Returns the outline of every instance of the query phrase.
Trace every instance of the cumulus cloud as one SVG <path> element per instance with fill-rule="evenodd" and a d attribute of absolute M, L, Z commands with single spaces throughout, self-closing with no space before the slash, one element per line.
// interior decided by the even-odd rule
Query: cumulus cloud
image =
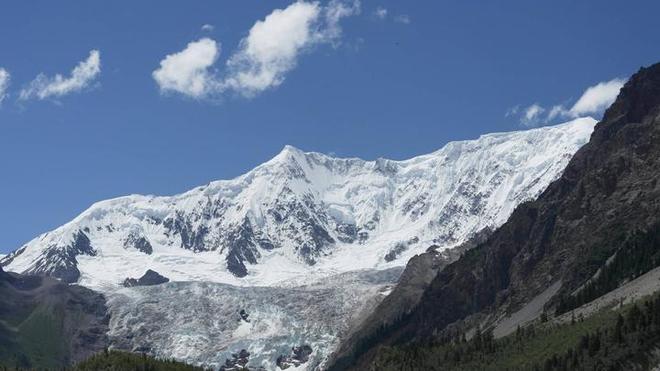
<path fill-rule="evenodd" d="M 521 111 L 518 105 L 510 109 L 505 113 L 505 117 L 515 116 L 520 114 L 520 124 L 528 127 L 537 125 L 543 123 L 551 122 L 557 119 L 570 119 L 587 116 L 600 116 L 615 100 L 620 90 L 627 81 L 623 79 L 616 78 L 609 81 L 601 82 L 593 86 L 587 88 L 576 102 L 569 108 L 562 104 L 555 105 L 547 109 L 536 103 Z"/>
<path fill-rule="evenodd" d="M 257 21 L 251 28 L 246 37 L 241 40 L 237 49 L 228 58 L 222 75 L 212 69 L 220 53 L 219 44 L 208 38 L 190 43 L 183 51 L 166 56 L 160 63 L 160 68 L 152 73 L 162 92 L 172 91 L 195 98 L 201 98 L 231 92 L 248 97 L 252 97 L 264 91 L 281 85 L 287 75 L 297 64 L 300 55 L 318 45 L 323 43 L 335 45 L 341 36 L 342 30 L 339 23 L 343 18 L 360 13 L 360 4 L 356 1 L 349 3 L 333 0 L 325 7 L 316 3 L 298 1 L 283 9 L 274 10 L 262 20 Z"/>
<path fill-rule="evenodd" d="M 86 60 L 82 61 L 72 70 L 71 74 L 67 77 L 57 74 L 53 77 L 48 77 L 43 74 L 38 75 L 33 81 L 20 91 L 19 99 L 23 100 L 36 98 L 41 100 L 52 97 L 60 97 L 72 93 L 81 91 L 90 85 L 99 76 L 101 69 L 100 52 L 97 50 L 92 50 Z"/>
<path fill-rule="evenodd" d="M 163 93 L 170 92 L 177 92 L 191 97 L 198 98 L 206 95 L 213 90 L 215 83 L 209 70 L 216 61 L 220 53 L 220 45 L 210 38 L 204 38 L 189 43 L 183 51 L 168 55 L 160 62 L 160 67 L 151 74 L 155 80 Z"/>
<path fill-rule="evenodd" d="M 378 19 L 382 20 L 386 19 L 388 14 L 388 10 L 387 9 L 382 7 L 379 7 L 375 9 L 373 15 Z"/>
<path fill-rule="evenodd" d="M 570 108 L 570 114 L 575 117 L 587 114 L 602 112 L 614 102 L 620 90 L 626 81 L 625 80 L 617 78 L 609 81 L 598 83 L 597 85 L 587 88 L 583 94 L 574 105 Z"/>
<path fill-rule="evenodd" d="M 311 46 L 320 35 L 315 35 L 312 26 L 317 20 L 321 11 L 319 4 L 313 3 L 297 2 L 282 10 L 275 10 L 262 21 L 257 21 L 250 30 L 248 36 L 242 40 L 239 49 L 226 63 L 230 73 L 225 84 L 230 88 L 249 96 L 281 84 L 284 79 L 285 73 L 295 67 L 299 53 L 303 48 Z"/>
<path fill-rule="evenodd" d="M 7 91 L 10 83 L 11 77 L 10 73 L 5 69 L 4 68 L 0 68 L 0 106 L 7 97 L 8 96 L 8 92 Z"/>
<path fill-rule="evenodd" d="M 540 104 L 535 103 L 523 110 L 523 114 L 521 120 L 521 124 L 529 127 L 537 125 L 539 121 L 541 116 L 545 111 L 545 109 L 539 105 Z"/>
<path fill-rule="evenodd" d="M 207 32 L 211 32 L 216 28 L 213 25 L 209 24 L 204 24 L 203 26 L 202 24 L 201 30 Z"/>

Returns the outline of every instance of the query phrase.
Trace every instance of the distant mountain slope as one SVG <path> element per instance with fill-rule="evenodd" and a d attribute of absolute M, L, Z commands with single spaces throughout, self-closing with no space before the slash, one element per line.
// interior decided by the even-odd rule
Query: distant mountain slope
<path fill-rule="evenodd" d="M 49 277 L 26 276 L 7 273 L 0 268 L 0 366 L 27 368 L 41 368 L 60 369 L 83 359 L 107 346 L 108 317 L 103 296 L 83 287 L 67 285 Z"/>
<path fill-rule="evenodd" d="M 152 269 L 174 281 L 210 281 L 242 285 L 271 285 L 297 279 L 308 280 L 310 274 L 327 275 L 359 269 L 382 269 L 404 265 L 408 259 L 434 243 L 442 249 L 460 244 L 480 230 L 501 225 L 519 203 L 535 198 L 561 172 L 572 156 L 588 139 L 595 121 L 587 118 L 556 126 L 516 132 L 483 135 L 479 139 L 452 143 L 433 153 L 403 161 L 340 159 L 316 153 L 306 153 L 289 146 L 274 158 L 236 179 L 214 182 L 173 197 L 130 196 L 99 202 L 65 225 L 36 238 L 0 261 L 7 271 L 44 274 L 96 288 L 118 285 L 128 277 L 139 277 L 147 269 Z"/>
<path fill-rule="evenodd" d="M 615 285 L 624 283 L 660 263 L 659 255 L 660 230 L 660 64 L 639 70 L 622 89 L 616 101 L 606 112 L 602 121 L 597 125 L 589 143 L 580 149 L 569 163 L 561 177 L 534 201 L 522 204 L 513 213 L 510 219 L 487 240 L 441 271 L 431 283 L 414 311 L 384 332 L 380 339 L 353 354 L 354 359 L 346 358 L 343 362 L 357 361 L 360 369 L 375 367 L 370 361 L 388 351 L 383 346 L 397 344 L 394 349 L 401 349 L 402 344 L 410 344 L 399 362 L 411 356 L 416 344 L 426 344 L 455 330 L 470 335 L 479 327 L 503 336 L 544 313 L 550 317 L 572 302 L 582 304 L 577 298 L 588 297 L 583 290 L 598 293 L 605 284 L 589 284 L 601 282 L 606 278 Z"/>

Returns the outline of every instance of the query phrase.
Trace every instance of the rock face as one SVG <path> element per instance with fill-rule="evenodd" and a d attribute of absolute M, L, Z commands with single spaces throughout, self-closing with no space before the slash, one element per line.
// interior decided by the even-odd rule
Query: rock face
<path fill-rule="evenodd" d="M 439 272 L 411 315 L 399 323 L 392 332 L 368 349 L 363 349 L 357 363 L 360 369 L 368 368 L 369 360 L 377 351 L 368 352 L 379 344 L 428 340 L 440 334 L 450 325 L 462 322 L 465 329 L 478 323 L 485 327 L 496 326 L 500 320 L 524 307 L 534 299 L 550 293 L 540 304 L 546 312 L 553 313 L 561 298 L 569 296 L 589 279 L 636 234 L 649 234 L 660 221 L 660 68 L 660 64 L 639 70 L 622 89 L 616 101 L 606 112 L 602 121 L 597 125 L 589 143 L 577 152 L 566 168 L 562 176 L 534 201 L 522 204 L 513 213 L 510 219 L 486 241 L 468 252 L 460 259 Z"/>
<path fill-rule="evenodd" d="M 247 366 L 249 361 L 250 353 L 243 348 L 239 353 L 233 353 L 231 358 L 227 358 L 224 365 L 219 368 L 220 371 L 231 371 L 246 370 L 250 370 Z"/>
<path fill-rule="evenodd" d="M 130 278 L 126 278 L 123 283 L 123 287 L 145 286 L 158 285 L 164 283 L 169 282 L 169 279 L 150 269 L 145 272 L 143 276 L 138 279 Z"/>
<path fill-rule="evenodd" d="M 384 269 L 405 264 L 408 259 L 434 244 L 443 249 L 459 245 L 485 227 L 493 228 L 503 223 L 518 204 L 536 197 L 558 176 L 574 153 L 588 140 L 594 124 L 592 119 L 579 119 L 562 125 L 525 131 L 484 135 L 476 140 L 453 142 L 433 153 L 402 161 L 333 158 L 319 153 L 306 153 L 289 146 L 274 158 L 236 179 L 214 182 L 173 197 L 129 196 L 96 203 L 72 221 L 31 241 L 0 261 L 6 270 L 43 274 L 92 287 L 108 287 L 140 274 L 149 266 L 173 280 L 200 280 L 245 285 L 268 285 L 321 272 L 342 272 L 360 269 Z M 270 269 L 284 266 L 288 269 Z"/>
<path fill-rule="evenodd" d="M 42 369 L 42 368 L 59 369 L 70 366 L 107 347 L 109 343 L 107 335 L 109 319 L 104 296 L 80 286 L 70 286 L 53 278 L 6 273 L 0 267 L 0 345 L 0 366 Z"/>
<path fill-rule="evenodd" d="M 70 240 L 63 243 L 60 241 L 54 241 L 45 248 L 33 262 L 30 266 L 20 272 L 27 274 L 33 274 L 46 275 L 60 279 L 65 282 L 70 283 L 77 282 L 80 276 L 77 257 L 82 256 L 89 256 L 93 257 L 97 255 L 97 251 L 92 247 L 91 242 L 87 234 L 82 230 L 78 229 L 71 234 Z M 5 257 L 2 261 L 0 265 L 11 265 L 15 258 L 23 254 L 27 248 L 27 245 Z"/>
<path fill-rule="evenodd" d="M 293 347 L 290 355 L 282 355 L 277 359 L 276 363 L 278 367 L 283 370 L 292 367 L 296 368 L 305 363 L 309 360 L 309 356 L 312 354 L 313 350 L 309 345 L 302 345 Z"/>
<path fill-rule="evenodd" d="M 124 247 L 128 249 L 132 249 L 131 248 L 144 253 L 148 255 L 152 254 L 153 248 L 151 244 L 146 237 L 142 236 L 139 232 L 130 232 L 124 242 Z"/>

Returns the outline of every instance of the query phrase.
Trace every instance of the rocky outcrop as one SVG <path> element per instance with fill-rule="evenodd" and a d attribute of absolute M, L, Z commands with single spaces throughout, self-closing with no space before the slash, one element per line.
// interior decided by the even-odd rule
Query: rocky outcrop
<path fill-rule="evenodd" d="M 70 236 L 71 240 L 68 244 L 54 244 L 50 246 L 38 257 L 33 265 L 23 273 L 30 275 L 46 275 L 57 278 L 67 283 L 72 283 L 77 282 L 80 276 L 78 265 L 77 257 L 83 255 L 96 257 L 97 253 L 85 231 L 78 230 Z M 23 248 L 14 252 L 3 259 L 2 265 L 9 265 L 15 259 L 19 257 L 26 250 Z"/>
<path fill-rule="evenodd" d="M 145 272 L 143 276 L 137 279 L 133 278 L 126 278 L 122 284 L 124 287 L 145 286 L 150 286 L 157 285 L 169 282 L 168 278 L 161 275 L 157 272 L 150 269 Z"/>
<path fill-rule="evenodd" d="M 249 370 L 247 365 L 249 361 L 250 354 L 247 350 L 243 349 L 240 352 L 232 354 L 232 359 L 226 359 L 225 364 L 218 369 L 221 371 L 228 371 Z"/>
<path fill-rule="evenodd" d="M 292 367 L 296 368 L 305 363 L 308 362 L 309 358 L 313 351 L 312 347 L 308 345 L 303 345 L 299 346 L 296 346 L 291 349 L 291 353 L 288 355 L 280 355 L 277 359 L 276 364 L 278 368 L 283 370 Z"/>
<path fill-rule="evenodd" d="M 132 248 L 137 250 L 145 254 L 150 255 L 153 253 L 153 248 L 151 244 L 148 239 L 141 234 L 136 232 L 131 232 L 125 240 L 124 245 L 125 248 Z"/>

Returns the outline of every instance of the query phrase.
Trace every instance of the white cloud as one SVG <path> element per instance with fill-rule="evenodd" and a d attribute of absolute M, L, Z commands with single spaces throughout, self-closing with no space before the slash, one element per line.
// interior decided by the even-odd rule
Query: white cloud
<path fill-rule="evenodd" d="M 302 49 L 315 43 L 319 35 L 315 35 L 312 26 L 320 16 L 321 10 L 317 3 L 297 2 L 282 10 L 278 9 L 274 11 L 263 20 L 256 22 L 250 30 L 248 36 L 242 40 L 239 49 L 227 62 L 227 66 L 230 71 L 226 81 L 226 86 L 247 96 L 251 96 L 266 89 L 280 85 L 284 79 L 285 73 L 295 67 L 298 56 Z"/>
<path fill-rule="evenodd" d="M 538 124 L 541 116 L 546 110 L 538 104 L 536 103 L 524 109 L 522 118 L 521 119 L 521 123 L 525 126 L 529 127 L 534 126 Z"/>
<path fill-rule="evenodd" d="M 7 98 L 8 94 L 7 91 L 10 83 L 11 77 L 10 73 L 5 69 L 4 68 L 0 68 L 0 105 L 2 104 L 3 100 Z"/>
<path fill-rule="evenodd" d="M 173 91 L 196 98 L 201 98 L 231 92 L 248 97 L 252 97 L 268 89 L 277 87 L 284 81 L 286 74 L 296 66 L 300 55 L 318 45 L 324 43 L 334 45 L 339 41 L 342 31 L 339 23 L 343 18 L 359 13 L 361 4 L 356 1 L 349 3 L 334 0 L 324 7 L 315 2 L 298 1 L 283 9 L 277 9 L 253 25 L 245 38 L 240 41 L 238 48 L 226 61 L 225 70 L 222 76 L 211 70 L 219 55 L 218 43 L 207 38 L 191 43 L 182 51 L 168 56 L 160 62 L 161 67 L 152 73 L 162 92 Z"/>
<path fill-rule="evenodd" d="M 38 75 L 28 86 L 22 89 L 19 95 L 19 99 L 24 100 L 32 98 L 45 99 L 51 97 L 60 97 L 71 93 L 78 92 L 89 86 L 98 76 L 101 71 L 100 51 L 96 50 L 92 50 L 86 60 L 80 62 L 72 71 L 68 78 L 58 74 L 53 77 L 48 77 L 43 74 Z"/>
<path fill-rule="evenodd" d="M 373 14 L 378 19 L 383 20 L 387 17 L 388 13 L 388 11 L 387 9 L 382 7 L 377 7 L 379 8 L 376 8 Z"/>
<path fill-rule="evenodd" d="M 202 24 L 201 30 L 207 32 L 211 32 L 216 28 L 213 25 L 209 24 L 204 24 L 203 26 Z"/>
<path fill-rule="evenodd" d="M 580 117 L 591 116 L 600 116 L 615 100 L 620 90 L 627 81 L 623 79 L 616 78 L 609 81 L 599 83 L 586 89 L 580 97 L 570 109 L 561 104 L 552 106 L 548 111 L 537 103 L 530 106 L 523 111 L 519 111 L 519 106 L 514 107 L 506 111 L 505 117 L 515 116 L 521 112 L 520 121 L 521 125 L 529 127 L 537 125 L 543 122 L 551 122 L 556 119 L 560 118 L 564 119 L 568 118 L 572 119 Z M 547 115 L 543 116 L 546 111 Z"/>
<path fill-rule="evenodd" d="M 516 105 L 516 106 L 510 108 L 506 111 L 505 116 L 506 117 L 514 116 L 517 115 L 520 109 L 520 105 Z"/>
<path fill-rule="evenodd" d="M 339 24 L 340 21 L 344 18 L 360 14 L 361 10 L 361 5 L 360 0 L 350 0 L 346 2 L 339 0 L 331 0 L 323 10 L 323 17 L 317 26 L 318 28 L 316 34 L 318 38 L 317 42 L 329 42 L 336 46 L 337 41 L 341 36 L 342 30 Z"/>
<path fill-rule="evenodd" d="M 176 92 L 196 98 L 204 96 L 214 89 L 214 82 L 209 69 L 216 61 L 220 53 L 220 45 L 210 38 L 203 38 L 197 41 L 190 42 L 185 49 L 177 53 L 168 55 L 160 62 L 160 66 L 157 70 L 153 71 L 152 76 L 160 87 L 161 92 Z"/>
<path fill-rule="evenodd" d="M 625 80 L 617 78 L 609 81 L 599 83 L 596 85 L 588 88 L 568 112 L 574 117 L 602 112 L 614 102 L 625 82 Z"/>
<path fill-rule="evenodd" d="M 398 23 L 406 24 L 410 24 L 411 23 L 411 19 L 409 15 L 401 14 L 403 15 L 398 15 L 394 17 L 394 21 Z"/>
<path fill-rule="evenodd" d="M 554 105 L 550 110 L 548 114 L 547 119 L 549 121 L 551 121 L 558 117 L 560 117 L 567 116 L 568 112 L 566 110 L 563 105 Z"/>

